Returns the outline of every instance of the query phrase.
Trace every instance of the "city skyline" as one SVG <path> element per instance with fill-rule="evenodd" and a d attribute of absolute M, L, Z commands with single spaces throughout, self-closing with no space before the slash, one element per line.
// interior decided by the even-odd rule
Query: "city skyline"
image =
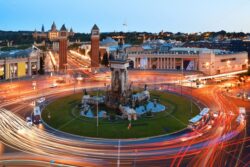
<path fill-rule="evenodd" d="M 250 4 L 250 2 L 246 0 L 240 0 L 236 2 L 233 0 L 226 0 L 218 1 L 214 0 L 205 2 L 201 2 L 197 0 L 188 1 L 180 0 L 169 2 L 162 0 L 158 0 L 154 1 L 150 0 L 146 1 L 138 0 L 136 2 L 129 0 L 125 2 L 120 0 L 110 0 L 98 2 L 97 0 L 89 2 L 77 0 L 73 2 L 62 2 L 58 0 L 52 1 L 45 0 L 31 1 L 32 0 L 18 1 L 14 0 L 10 2 L 2 1 L 0 3 L 1 8 L 0 13 L 1 17 L 0 30 L 10 30 L 14 31 L 21 30 L 27 30 L 32 31 L 36 29 L 40 30 L 43 23 L 46 31 L 50 29 L 52 22 L 55 21 L 58 30 L 64 23 L 69 30 L 72 27 L 75 32 L 89 32 L 93 25 L 96 24 L 100 27 L 101 32 L 124 31 L 137 31 L 158 32 L 162 31 L 179 32 L 185 32 L 189 33 L 196 32 L 217 31 L 224 30 L 228 32 L 250 32 L 250 22 L 245 21 L 250 14 L 250 12 L 247 8 Z"/>

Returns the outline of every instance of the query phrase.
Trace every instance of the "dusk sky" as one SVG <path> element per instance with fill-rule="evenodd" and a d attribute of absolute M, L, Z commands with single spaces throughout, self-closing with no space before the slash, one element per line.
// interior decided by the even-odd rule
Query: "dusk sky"
<path fill-rule="evenodd" d="M 71 26 L 75 32 L 90 32 L 91 27 L 96 23 L 98 25 L 102 32 L 119 31 L 139 31 L 158 32 L 162 30 L 164 31 L 179 32 L 195 32 L 214 31 L 225 30 L 230 32 L 237 31 L 250 32 L 250 0 L 0 0 L 0 30 L 28 30 L 41 29 L 41 25 L 44 24 L 46 32 L 50 28 L 53 21 L 54 21 L 59 29 L 64 22 L 69 30 Z M 127 27 L 123 26 L 126 21 Z"/>

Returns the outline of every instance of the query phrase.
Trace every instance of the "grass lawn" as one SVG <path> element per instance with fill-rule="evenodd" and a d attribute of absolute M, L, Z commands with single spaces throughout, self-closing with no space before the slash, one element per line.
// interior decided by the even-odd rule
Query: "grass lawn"
<path fill-rule="evenodd" d="M 58 99 L 47 106 L 43 112 L 42 115 L 43 120 L 49 125 L 53 127 L 62 131 L 78 135 L 91 137 L 112 138 L 137 138 L 146 137 L 165 134 L 174 132 L 182 129 L 186 127 L 188 123 L 188 120 L 199 113 L 199 110 L 197 106 L 193 104 L 193 111 L 191 115 L 190 108 L 191 104 L 190 100 L 184 97 L 169 93 L 165 93 L 157 91 L 151 91 L 151 97 L 153 98 L 157 97 L 160 99 L 160 103 L 167 107 L 166 111 L 159 113 L 155 113 L 153 117 L 149 118 L 144 117 L 140 118 L 136 121 L 132 121 L 132 128 L 128 130 L 129 121 L 125 120 L 119 120 L 112 122 L 107 119 L 99 118 L 99 127 L 97 132 L 96 119 L 86 118 L 80 115 L 77 106 L 80 102 L 83 94 L 76 94 L 65 97 Z M 49 120 L 48 114 L 52 115 Z"/>

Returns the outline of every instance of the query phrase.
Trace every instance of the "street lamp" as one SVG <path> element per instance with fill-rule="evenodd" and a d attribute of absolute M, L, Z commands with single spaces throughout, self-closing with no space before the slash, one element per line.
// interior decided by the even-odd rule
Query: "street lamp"
<path fill-rule="evenodd" d="M 48 119 L 51 119 L 51 113 L 49 111 L 48 115 Z"/>
<path fill-rule="evenodd" d="M 98 116 L 98 113 L 99 113 L 99 88 L 97 92 L 97 111 L 96 112 L 97 112 L 97 123 L 96 126 L 97 126 L 97 129 L 99 127 L 99 116 Z M 97 130 L 98 130 L 98 129 Z"/>
<path fill-rule="evenodd" d="M 36 88 L 36 81 L 33 81 L 32 84 L 33 90 L 37 89 Z"/>
<path fill-rule="evenodd" d="M 192 103 L 193 98 L 192 93 L 193 86 L 192 88 L 193 79 L 192 81 L 191 79 L 191 105 L 190 103 L 191 107 L 191 115 L 192 117 L 193 109 L 192 111 L 193 107 L 191 106 L 193 106 Z"/>
<path fill-rule="evenodd" d="M 12 84 L 13 73 L 14 73 L 12 66 L 8 67 L 10 68 L 9 71 L 9 75 L 11 83 Z"/>
<path fill-rule="evenodd" d="M 184 68 L 182 65 L 182 72 L 181 85 L 181 96 L 182 94 L 182 87 L 184 75 L 184 70 L 183 72 Z"/>
<path fill-rule="evenodd" d="M 214 63 L 205 62 L 207 63 L 205 63 L 206 69 L 209 69 L 209 75 L 213 75 L 211 73 L 211 65 L 212 67 Z"/>
<path fill-rule="evenodd" d="M 65 74 L 65 79 L 66 81 L 67 69 L 67 65 L 69 64 L 66 63 L 64 64 L 63 64 L 65 68 L 64 72 Z"/>
<path fill-rule="evenodd" d="M 248 59 L 245 59 L 245 63 L 247 64 L 248 63 Z"/>
<path fill-rule="evenodd" d="M 209 75 L 211 75 L 211 70 L 210 65 L 212 65 L 208 62 L 206 62 L 205 66 L 206 64 L 206 69 L 209 69 Z"/>

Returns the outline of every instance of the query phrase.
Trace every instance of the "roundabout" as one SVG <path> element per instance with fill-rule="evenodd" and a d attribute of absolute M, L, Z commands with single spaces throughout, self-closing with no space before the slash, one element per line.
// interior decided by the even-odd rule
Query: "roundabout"
<path fill-rule="evenodd" d="M 0 132 L 1 130 L 0 139 L 3 144 L 23 153 L 21 157 L 18 153 L 11 154 L 19 163 L 28 164 L 23 160 L 32 160 L 33 164 L 40 164 L 45 161 L 48 165 L 52 159 L 54 163 L 60 165 L 83 166 L 119 166 L 153 166 L 222 166 L 221 160 L 226 157 L 232 157 L 223 150 L 229 150 L 237 147 L 241 148 L 243 144 L 233 140 L 238 137 L 241 138 L 245 128 L 245 122 L 237 123 L 235 120 L 237 116 L 237 106 L 233 103 L 229 103 L 227 98 L 221 92 L 217 85 L 214 85 L 200 89 L 193 89 L 190 92 L 190 88 L 178 89 L 181 87 L 157 85 L 157 90 L 162 90 L 159 94 L 167 97 L 167 102 L 172 105 L 166 105 L 163 99 L 159 102 L 166 107 L 166 111 L 161 112 L 173 114 L 178 112 L 171 112 L 171 106 L 175 106 L 171 101 L 178 97 L 183 97 L 192 93 L 196 102 L 200 101 L 212 109 L 220 112 L 218 118 L 210 125 L 206 124 L 194 131 L 185 129 L 174 133 L 164 131 L 164 135 L 159 135 L 152 137 L 137 138 L 115 137 L 112 139 L 97 138 L 74 135 L 61 131 L 60 127 L 56 129 L 51 129 L 44 124 L 41 129 L 34 126 L 30 127 L 24 120 L 27 115 L 23 115 L 28 109 L 31 102 L 44 95 L 48 104 L 58 103 L 54 109 L 62 111 L 63 109 L 71 112 L 64 113 L 60 112 L 57 120 L 53 113 L 54 110 L 50 110 L 50 119 L 57 121 L 64 118 L 68 124 L 64 125 L 66 128 L 74 119 L 78 119 L 77 116 L 73 119 L 66 120 L 64 116 L 68 113 L 71 117 L 74 112 L 79 113 L 77 110 L 73 110 L 81 100 L 82 94 L 82 89 L 88 89 L 87 85 L 84 83 L 76 89 L 79 94 L 73 94 L 74 87 L 61 88 L 49 91 L 43 89 L 38 93 L 31 93 L 24 99 L 18 99 L 6 102 L 4 108 L 8 105 L 7 110 L 0 109 Z M 120 120 L 125 122 L 121 129 L 128 131 L 135 129 L 138 126 L 133 126 L 133 121 L 131 130 L 127 130 L 128 120 Z M 182 107 L 183 111 L 190 111 L 190 100 L 187 108 L 177 104 L 177 108 Z M 4 159 L 7 165 L 8 153 L 0 158 Z M 97 87 L 98 82 L 91 83 L 93 89 Z M 79 122 L 87 122 L 88 118 L 81 118 Z M 93 127 L 96 127 L 96 119 L 92 118 Z M 68 110 L 63 106 L 65 103 L 69 106 Z M 100 118 L 99 128 L 103 125 Z M 154 97 L 154 92 L 150 91 L 153 99 Z M 141 121 L 145 118 L 138 118 L 137 121 Z M 233 111 L 235 115 L 226 113 Z M 234 157 L 239 153 L 235 150 Z M 244 165 L 239 160 L 235 162 Z M 111 125 L 116 123 L 107 121 Z M 65 101 L 56 101 L 65 98 Z M 78 125 L 81 132 L 83 128 Z M 173 93 L 165 93 L 170 90 Z M 167 127 L 169 121 L 165 121 Z M 12 108 L 13 103 L 17 106 Z M 157 121 L 154 125 L 161 122 Z M 100 84 L 99 88 L 104 85 Z M 233 157 L 232 161 L 236 161 Z M 96 135 L 96 128 L 94 130 Z"/>
<path fill-rule="evenodd" d="M 190 110 L 191 102 L 187 98 L 172 93 L 166 92 L 154 91 L 150 91 L 151 95 L 151 99 L 159 98 L 160 103 L 165 106 L 165 110 L 158 112 L 153 112 L 149 115 L 148 111 L 139 116 L 137 120 L 131 120 L 131 122 L 126 119 L 122 119 L 114 114 L 115 110 L 108 112 L 108 113 L 106 118 L 99 118 L 98 123 L 98 128 L 97 125 L 96 112 L 93 113 L 95 117 L 91 118 L 85 117 L 80 114 L 79 105 L 81 102 L 82 93 L 75 94 L 58 99 L 46 106 L 42 113 L 42 118 L 44 122 L 53 128 L 68 133 L 87 137 L 102 138 L 120 139 L 137 138 L 149 137 L 166 134 L 173 133 L 182 130 L 186 128 L 188 124 L 188 120 L 200 112 L 199 108 L 193 103 L 193 109 L 191 114 Z M 99 111 L 107 109 L 103 106 L 99 106 Z M 94 106 L 92 111 L 96 111 L 96 106 Z M 93 95 L 97 92 L 92 92 Z M 130 123 L 131 127 L 128 127 Z"/>

